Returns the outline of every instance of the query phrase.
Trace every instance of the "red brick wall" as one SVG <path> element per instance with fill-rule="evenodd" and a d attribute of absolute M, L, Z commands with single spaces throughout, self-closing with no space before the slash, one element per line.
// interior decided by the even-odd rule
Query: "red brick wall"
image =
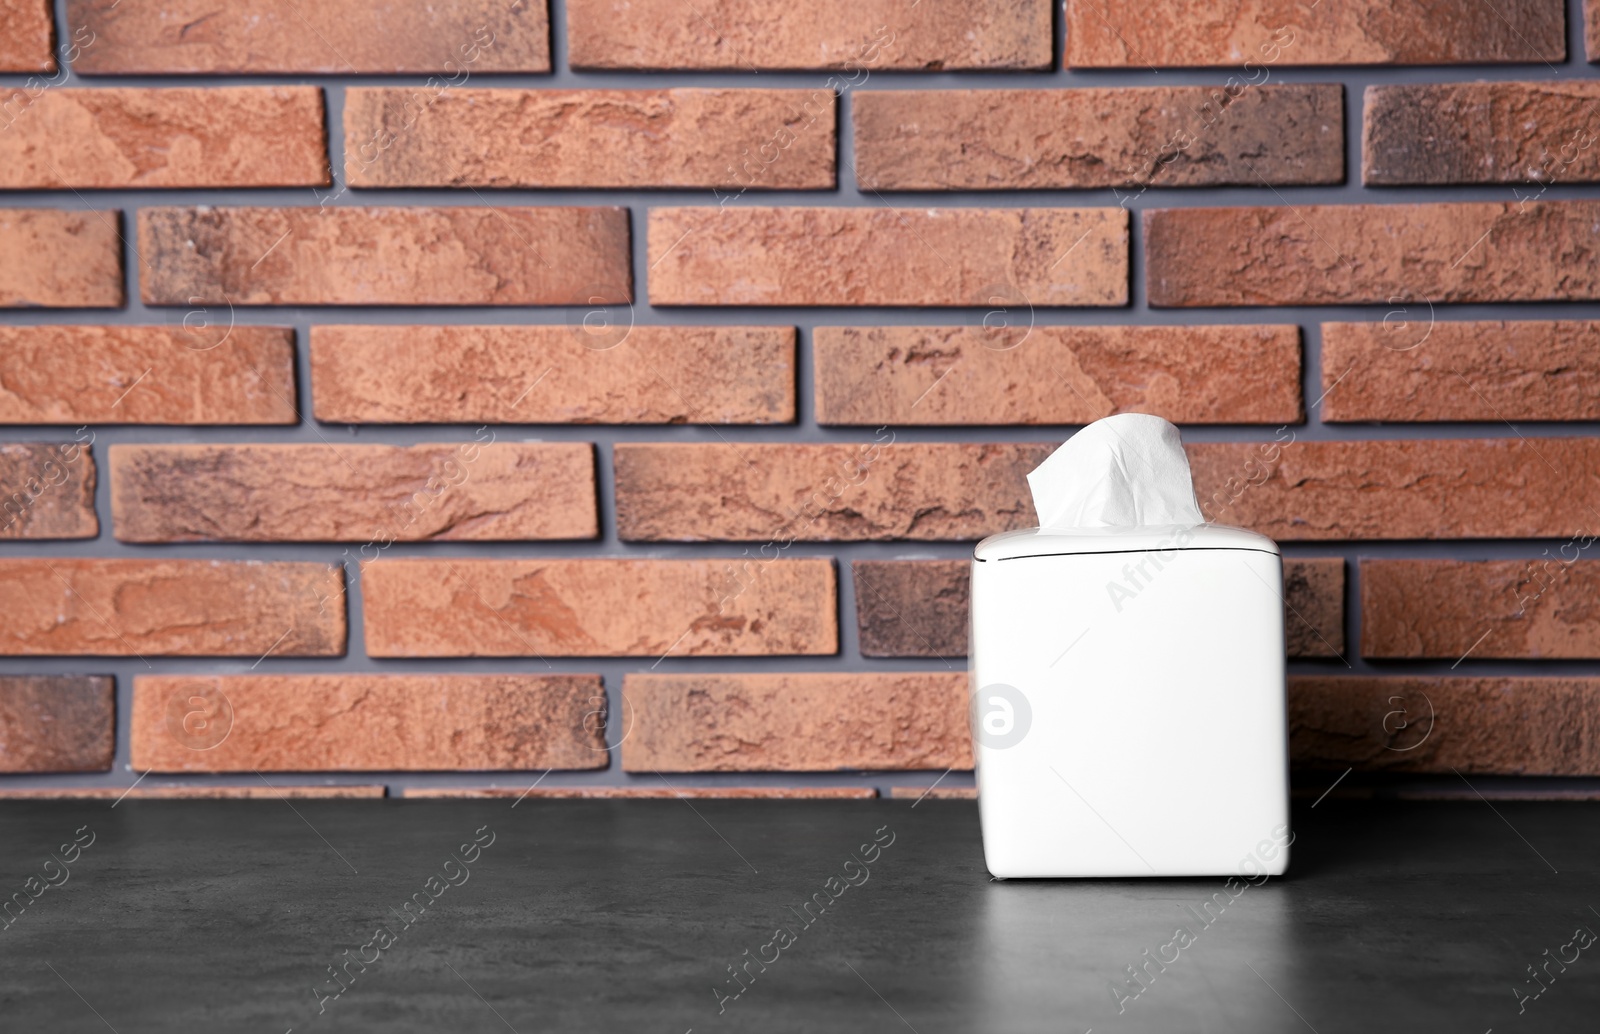
<path fill-rule="evenodd" d="M 479 793 L 860 793 L 971 783 L 964 663 L 970 542 L 1035 520 L 1023 475 L 1078 425 L 1118 411 L 1155 412 L 1183 425 L 1205 513 L 1284 543 L 1293 756 L 1302 782 L 1464 791 L 1461 773 L 1498 788 L 1600 788 L 1600 135 L 1600 18 L 1563 0 L 1227 4 L 1152 0 L 816 0 L 466 0 L 457 4 L 160 0 L 0 1 L 0 793 Z"/>

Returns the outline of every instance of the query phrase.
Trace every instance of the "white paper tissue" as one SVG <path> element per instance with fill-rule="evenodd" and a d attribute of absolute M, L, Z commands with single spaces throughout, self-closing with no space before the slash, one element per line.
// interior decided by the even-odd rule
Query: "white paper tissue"
<path fill-rule="evenodd" d="M 1195 496 L 1190 468 L 1176 426 L 1157 416 L 1128 413 L 1104 418 L 1082 428 L 1027 476 L 1041 528 L 1052 529 L 1197 525 L 1204 522 Z"/>

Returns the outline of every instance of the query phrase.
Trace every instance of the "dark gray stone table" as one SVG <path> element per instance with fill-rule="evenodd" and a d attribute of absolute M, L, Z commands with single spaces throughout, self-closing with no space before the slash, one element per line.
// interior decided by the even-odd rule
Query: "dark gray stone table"
<path fill-rule="evenodd" d="M 991 882 L 982 865 L 975 806 L 969 802 L 527 801 L 237 801 L 13 802 L 0 805 L 0 888 L 14 903 L 0 936 L 0 1029 L 9 1032 L 321 1031 L 712 1032 L 1137 1032 L 1600 1031 L 1600 945 L 1575 946 L 1576 929 L 1600 930 L 1600 803 L 1339 803 L 1299 809 L 1292 874 L 1228 894 L 1222 880 Z M 822 912 L 800 912 L 831 880 L 856 880 Z M 762 955 L 744 978 L 736 985 L 728 968 Z"/>

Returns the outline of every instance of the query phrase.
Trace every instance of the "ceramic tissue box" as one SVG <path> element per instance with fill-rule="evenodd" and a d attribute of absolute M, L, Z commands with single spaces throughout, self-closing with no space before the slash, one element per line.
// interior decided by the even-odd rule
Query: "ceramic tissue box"
<path fill-rule="evenodd" d="M 1249 531 L 1202 522 L 1176 428 L 1159 418 L 1129 414 L 1086 427 L 1029 477 L 1043 527 L 994 536 L 977 545 L 972 565 L 971 645 L 972 713 L 983 842 L 988 869 L 997 877 L 1276 875 L 1287 867 L 1289 833 L 1281 556 L 1274 541 Z"/>

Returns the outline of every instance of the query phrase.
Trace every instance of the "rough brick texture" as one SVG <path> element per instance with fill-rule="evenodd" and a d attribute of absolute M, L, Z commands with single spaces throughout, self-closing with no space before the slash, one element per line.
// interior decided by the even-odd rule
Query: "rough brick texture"
<path fill-rule="evenodd" d="M 964 672 L 909 673 L 697 674 L 681 675 L 631 674 L 624 678 L 624 702 L 634 715 L 633 733 L 622 744 L 623 767 L 630 772 L 788 771 L 970 769 L 973 761 L 967 715 L 968 678 Z"/>
<path fill-rule="evenodd" d="M 863 73 L 886 70 L 1046 69 L 1052 60 L 1052 15 L 1049 0 L 994 0 L 982 3 L 905 3 L 900 0 L 819 0 L 802 6 L 780 0 L 703 0 L 692 5 L 675 0 L 568 0 L 567 15 L 571 65 L 579 69 L 695 69 L 737 71 L 797 69 L 839 69 L 848 73 L 844 82 L 856 82 Z"/>
<path fill-rule="evenodd" d="M 52 0 L 0 0 L 0 24 L 4 24 L 5 30 L 0 36 L 0 72 L 55 72 L 57 67 L 53 49 Z"/>
<path fill-rule="evenodd" d="M 1344 626 L 1345 562 L 1341 557 L 1324 558 L 1283 558 L 1286 647 L 1288 656 L 1313 658 L 1342 657 L 1346 649 Z"/>
<path fill-rule="evenodd" d="M 97 471 L 90 447 L 75 440 L 64 442 L 0 443 L 0 539 L 73 539 L 94 538 L 100 529 L 94 506 Z"/>
<path fill-rule="evenodd" d="M 196 303 L 370 305 L 535 305 L 625 302 L 632 298 L 627 212 L 618 208 L 534 207 L 497 208 L 475 207 L 399 208 L 331 206 L 323 208 L 141 208 L 138 217 L 142 300 L 151 305 L 191 305 Z"/>
<path fill-rule="evenodd" d="M 834 96 L 806 107 L 810 91 L 755 89 L 570 90 L 456 89 L 437 97 L 411 88 L 363 88 L 348 90 L 345 109 L 345 166 L 349 184 L 358 187 L 704 187 L 766 189 L 826 189 L 835 186 Z"/>
<path fill-rule="evenodd" d="M 1362 654 L 1374 658 L 1600 658 L 1600 563 L 1590 557 L 1595 534 L 1580 536 L 1530 559 L 1491 561 L 1422 560 L 1363 560 L 1361 564 Z"/>
<path fill-rule="evenodd" d="M 107 676 L 0 676 L 0 773 L 110 771 L 115 747 L 115 698 L 113 678 Z"/>
<path fill-rule="evenodd" d="M 658 305 L 832 305 L 985 306 L 994 295 L 1017 296 L 1034 306 L 1121 306 L 1128 299 L 1128 216 L 1117 208 L 992 209 L 766 208 L 704 206 L 652 209 L 649 216 L 650 301 Z"/>
<path fill-rule="evenodd" d="M 276 676 L 142 676 L 135 679 L 131 727 L 132 762 L 136 769 L 164 772 L 518 770 L 603 768 L 609 763 L 601 726 L 594 716 L 605 700 L 600 678 L 593 675 L 280 675 Z"/>
<path fill-rule="evenodd" d="M 359 423 L 788 423 L 795 419 L 795 333 L 788 327 L 673 327 L 632 325 L 626 312 L 595 308 L 590 320 L 559 326 L 316 326 L 311 332 L 311 363 L 315 416 L 321 421 Z"/>
<path fill-rule="evenodd" d="M 1029 326 L 1027 310 L 1007 309 L 1002 315 L 1018 322 L 980 327 L 818 327 L 812 336 L 818 423 L 878 426 L 935 425 L 1082 424 L 1118 412 L 1154 413 L 1178 423 L 1297 423 L 1302 419 L 1300 334 L 1296 326 L 1090 327 Z"/>
<path fill-rule="evenodd" d="M 159 4 L 123 2 L 119 0 L 67 0 L 67 25 L 86 27 L 94 37 L 74 66 L 80 74 L 219 73 L 444 73 L 455 79 L 464 73 L 549 71 L 548 10 L 544 0 L 473 0 L 434 4 L 423 0 L 321 0 L 317 3 L 279 3 L 274 0 L 233 0 L 221 5 L 199 0 L 168 0 Z"/>
<path fill-rule="evenodd" d="M 1600 0 L 1584 0 L 1583 11 L 1585 46 L 1585 56 L 1592 63 L 1600 60 Z"/>
<path fill-rule="evenodd" d="M 1053 450 L 1055 444 L 898 443 L 878 431 L 856 444 L 707 443 L 655 444 L 618 443 L 614 449 L 618 530 L 624 541 L 755 541 L 973 540 L 1037 522 L 1024 476 Z M 1274 442 L 1193 444 L 1187 447 L 1202 512 L 1211 520 L 1248 527 L 1280 540 L 1565 537 L 1591 530 L 1600 507 L 1600 441 L 1588 438 L 1349 441 L 1300 441 L 1283 428 Z"/>
<path fill-rule="evenodd" d="M 1293 442 L 1271 445 L 1198 444 L 1187 447 L 1203 512 L 1212 520 L 1249 527 L 1280 540 L 1347 540 L 1560 537 L 1595 532 L 1600 504 L 1600 440 L 1589 438 L 1486 439 Z"/>
<path fill-rule="evenodd" d="M 98 788 L 74 786 L 51 789 L 0 789 L 0 799 L 47 800 L 210 800 L 378 799 L 386 797 L 386 787 L 381 785 L 283 785 L 258 780 L 255 786 L 222 786 L 211 784 L 183 784 L 154 787 L 147 782 L 128 789 L 117 787 Z"/>
<path fill-rule="evenodd" d="M 1519 183 L 1519 197 L 1536 197 L 1544 184 L 1600 181 L 1600 127 L 1595 124 L 1600 81 L 1403 84 L 1368 87 L 1365 93 L 1362 158 L 1363 182 L 1373 185 L 1483 183 Z"/>
<path fill-rule="evenodd" d="M 286 328 L 194 324 L 193 329 L 182 326 L 95 326 L 59 324 L 0 328 L 0 424 L 296 424 L 293 330 Z"/>
<path fill-rule="evenodd" d="M 153 559 L 0 558 L 0 655 L 178 656 L 331 657 L 343 655 L 346 635 L 342 571 L 337 565 L 310 563 Z"/>
<path fill-rule="evenodd" d="M 1253 83 L 1262 66 L 1469 64 L 1562 62 L 1566 58 L 1564 4 L 1559 0 L 1446 0 L 1425 4 L 1392 4 L 1382 0 L 1308 5 L 1290 0 L 1266 0 L 1252 4 L 1217 3 L 1197 4 L 1189 0 L 1148 0 L 1142 3 L 1108 4 L 1101 0 L 1066 0 L 1066 64 L 1071 67 L 1132 68 L 1207 67 L 1244 68 L 1238 81 Z"/>
<path fill-rule="evenodd" d="M 581 539 L 597 535 L 592 446 L 587 443 L 469 442 L 409 446 L 300 444 L 220 445 L 115 445 L 110 450 L 115 536 L 129 542 L 220 541 L 326 541 L 371 542 L 382 548 L 394 541 Z"/>
<path fill-rule="evenodd" d="M 1209 87 L 1096 88 L 1003 90 L 867 91 L 854 96 L 856 176 L 864 190 L 980 190 L 1113 187 L 1137 191 L 1144 187 L 1338 183 L 1344 180 L 1342 87 L 1336 84 L 1265 86 L 1233 98 L 1212 99 Z"/>
<path fill-rule="evenodd" d="M 958 658 L 967 656 L 969 641 L 971 560 L 856 560 L 851 563 L 851 577 L 854 589 L 859 650 L 865 657 L 913 657 Z"/>
<path fill-rule="evenodd" d="M 828 559 L 626 560 L 624 559 L 529 560 L 383 559 L 367 566 L 362 574 L 366 649 L 369 655 L 383 657 L 498 656 L 619 656 L 660 658 L 725 655 L 833 654 L 838 648 L 834 567 Z"/>
<path fill-rule="evenodd" d="M 119 230 L 120 212 L 115 210 L 77 211 L 0 208 L 0 308 L 113 308 L 122 306 L 124 298 Z"/>
<path fill-rule="evenodd" d="M 863 432 L 858 444 L 707 443 L 655 444 L 618 443 L 614 448 L 618 534 L 625 541 L 727 541 L 773 543 L 780 548 L 792 541 L 852 541 L 882 539 L 962 540 L 1036 523 L 1024 474 L 1051 452 L 1051 445 L 894 443 L 889 432 Z"/>
<path fill-rule="evenodd" d="M 970 560 L 856 560 L 852 564 L 859 646 L 863 656 L 958 658 L 968 655 Z M 1287 652 L 1289 657 L 1332 657 L 1344 654 L 1343 616 L 1344 564 L 1341 558 L 1283 559 Z"/>
<path fill-rule="evenodd" d="M 1230 306 L 1366 303 L 1565 301 L 1600 299 L 1600 264 L 1591 261 L 1600 201 L 1567 201 L 1288 206 L 1152 210 L 1144 215 L 1149 303 L 1155 306 Z"/>
<path fill-rule="evenodd" d="M 43 93 L 0 135 L 0 189 L 18 189 L 312 186 L 329 183 L 322 90 L 305 85 L 201 88 L 125 88 L 50 90 Z"/>
<path fill-rule="evenodd" d="M 1412 306 L 1422 321 L 1322 324 L 1322 418 L 1327 421 L 1543 421 L 1600 419 L 1600 321 L 1429 321 L 1424 306 Z"/>
<path fill-rule="evenodd" d="M 1289 700 L 1291 762 L 1298 767 L 1374 771 L 1523 775 L 1600 775 L 1600 680 L 1591 678 L 1463 677 L 1303 677 L 1291 678 Z"/>

